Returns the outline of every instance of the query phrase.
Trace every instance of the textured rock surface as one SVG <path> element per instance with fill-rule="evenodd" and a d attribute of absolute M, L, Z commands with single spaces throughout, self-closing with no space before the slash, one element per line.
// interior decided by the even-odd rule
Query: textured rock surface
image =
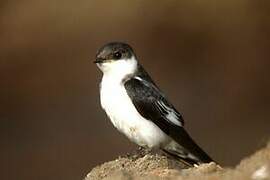
<path fill-rule="evenodd" d="M 213 180 L 221 179 L 228 180 L 239 180 L 243 179 L 262 180 L 270 180 L 270 146 L 268 146 L 261 150 L 260 150 L 253 155 L 242 160 L 239 165 L 234 168 L 222 168 L 218 165 L 214 163 L 204 164 L 197 167 L 190 168 L 186 169 L 187 167 L 180 162 L 166 157 L 166 156 L 158 154 L 147 154 L 142 156 L 138 156 L 134 155 L 133 156 L 121 157 L 117 159 L 103 164 L 92 169 L 92 170 L 87 176 L 84 180 L 101 180 L 99 179 L 108 180 L 138 180 L 143 179 L 150 180 L 159 179 L 174 180 L 172 179 L 181 180 L 196 180 L 194 179 Z"/>

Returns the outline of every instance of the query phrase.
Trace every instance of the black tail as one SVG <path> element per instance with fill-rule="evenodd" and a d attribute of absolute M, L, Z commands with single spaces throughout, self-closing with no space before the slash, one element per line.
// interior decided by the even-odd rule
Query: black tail
<path fill-rule="evenodd" d="M 200 165 L 198 164 L 213 162 L 212 158 L 201 149 L 192 139 L 188 134 L 183 127 L 175 126 L 174 125 L 173 129 L 170 129 L 170 135 L 174 141 L 178 143 L 180 148 L 180 151 L 174 150 L 170 150 L 164 149 L 165 152 L 173 156 L 176 156 L 187 163 L 193 165 L 195 164 Z"/>
<path fill-rule="evenodd" d="M 189 167 L 193 167 L 196 164 L 198 164 L 198 161 L 192 159 L 182 155 L 183 154 L 179 154 L 179 152 L 174 151 L 167 149 L 162 149 L 166 154 L 180 161 L 184 164 Z"/>

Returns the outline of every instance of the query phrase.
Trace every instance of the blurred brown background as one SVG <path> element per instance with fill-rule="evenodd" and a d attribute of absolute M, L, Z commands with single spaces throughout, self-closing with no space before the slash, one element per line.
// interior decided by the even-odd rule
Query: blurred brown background
<path fill-rule="evenodd" d="M 218 1 L 178 0 L 165 1 L 149 0 L 126 1 L 82 0 L 75 1 L 51 0 L 46 1 L 36 0 L 3 0 L 0 4 L 0 145 L 1 179 L 44 180 L 67 180 L 82 179 L 91 168 L 105 161 L 111 160 L 137 148 L 114 129 L 99 104 L 98 84 L 102 74 L 92 62 L 98 47 L 110 41 L 124 41 L 130 43 L 136 51 L 141 62 L 174 104 L 183 114 L 186 121 L 186 127 L 192 136 L 212 157 L 223 165 L 235 165 L 245 156 L 250 154 L 267 142 L 270 130 L 270 82 L 269 78 L 270 56 L 270 3 L 266 0 L 222 0 Z"/>

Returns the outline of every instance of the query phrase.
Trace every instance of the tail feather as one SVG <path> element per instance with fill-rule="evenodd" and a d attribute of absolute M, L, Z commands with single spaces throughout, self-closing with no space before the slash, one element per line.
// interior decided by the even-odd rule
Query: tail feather
<path fill-rule="evenodd" d="M 180 161 L 184 164 L 189 167 L 193 167 L 195 163 L 196 165 L 197 163 L 198 162 L 194 160 L 183 156 L 180 156 L 178 153 L 170 151 L 170 150 L 163 149 L 164 152 L 169 155 L 175 159 L 179 160 Z"/>
<path fill-rule="evenodd" d="M 174 131 L 169 131 L 171 132 L 170 135 L 175 142 L 173 146 L 170 146 L 164 149 L 165 151 L 171 155 L 173 154 L 173 155 L 177 156 L 184 161 L 185 161 L 189 164 L 195 165 L 194 164 L 200 165 L 198 164 L 213 162 L 212 158 L 201 149 L 193 140 L 188 134 L 183 127 L 177 127 L 177 129 L 172 130 Z"/>

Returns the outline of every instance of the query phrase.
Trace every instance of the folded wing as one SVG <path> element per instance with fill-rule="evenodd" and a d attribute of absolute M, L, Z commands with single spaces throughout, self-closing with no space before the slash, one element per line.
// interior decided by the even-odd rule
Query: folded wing
<path fill-rule="evenodd" d="M 184 125 L 184 121 L 181 115 L 174 107 L 165 97 L 161 91 L 159 90 L 151 79 L 144 80 L 141 76 L 136 76 L 131 78 L 124 83 L 126 89 L 128 94 L 137 110 L 144 118 L 153 122 L 164 132 L 180 145 L 184 150 L 187 155 L 190 153 L 193 155 L 191 156 L 186 156 L 186 160 L 190 163 L 195 164 L 206 162 L 211 162 L 212 160 L 191 138 L 188 134 L 183 127 Z M 180 155 L 185 161 L 185 156 Z M 193 156 L 193 159 L 189 158 Z"/>

